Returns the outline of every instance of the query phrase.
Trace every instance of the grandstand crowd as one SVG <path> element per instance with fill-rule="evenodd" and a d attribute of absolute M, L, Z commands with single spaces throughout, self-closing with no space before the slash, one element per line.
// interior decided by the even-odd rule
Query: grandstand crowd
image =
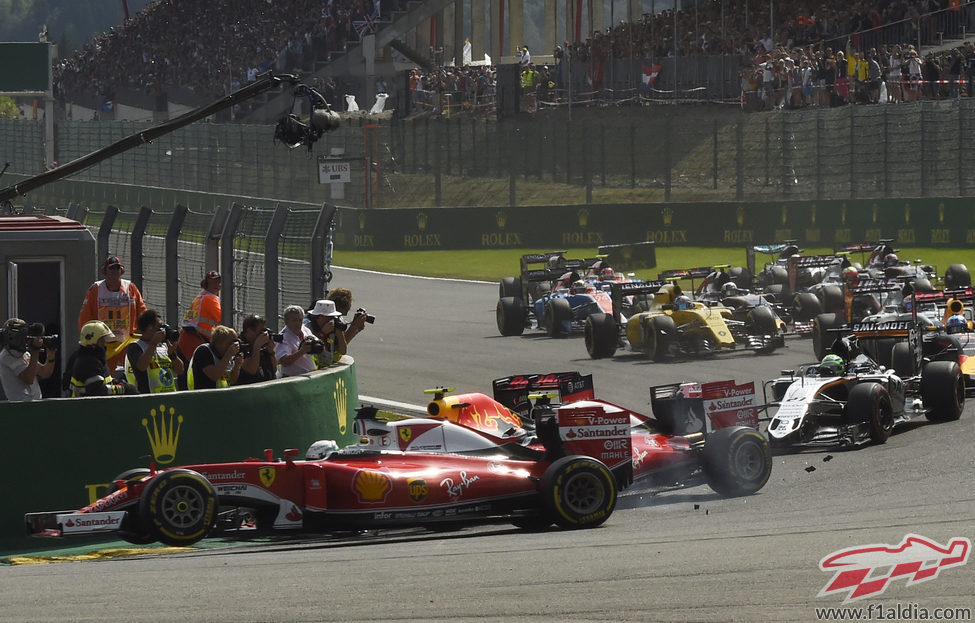
<path fill-rule="evenodd" d="M 880 0 L 866 1 L 820 0 L 814 5 L 778 1 L 770 28 L 769 4 L 755 0 L 711 0 L 683 10 L 647 14 L 638 22 L 623 21 L 580 42 L 555 47 L 557 63 L 566 58 L 595 65 L 613 59 L 653 59 L 670 56 L 731 55 L 742 59 L 742 103 L 750 109 L 794 108 L 971 95 L 975 61 L 971 44 L 923 55 L 920 48 L 961 37 L 975 28 L 975 3 L 958 0 Z M 188 88 L 201 95 L 216 96 L 241 86 L 267 69 L 290 70 L 343 48 L 380 17 L 405 8 L 405 0 L 209 0 L 158 0 L 127 22 L 102 34 L 54 68 L 58 94 L 95 93 L 109 100 L 115 89 L 136 89 L 152 95 L 174 87 Z M 446 103 L 464 110 L 492 100 L 494 70 L 481 67 L 438 67 L 430 71 L 414 71 L 410 78 L 410 95 L 416 109 L 440 111 Z M 536 96 L 558 100 L 556 89 L 567 87 L 558 66 L 532 68 L 535 74 L 527 85 Z"/>

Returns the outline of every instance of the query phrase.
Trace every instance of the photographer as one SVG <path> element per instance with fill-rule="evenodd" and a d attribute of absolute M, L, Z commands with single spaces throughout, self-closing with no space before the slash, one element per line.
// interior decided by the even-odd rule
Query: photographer
<path fill-rule="evenodd" d="M 137 323 L 141 336 L 139 340 L 129 345 L 126 353 L 125 372 L 127 381 L 136 386 L 140 394 L 170 392 L 176 391 L 176 377 L 185 373 L 185 365 L 176 354 L 176 342 L 178 338 L 178 331 L 164 324 L 158 311 L 150 308 L 139 316 Z"/>
<path fill-rule="evenodd" d="M 273 351 L 273 344 L 270 333 L 266 328 L 266 321 L 263 317 L 251 314 L 244 319 L 240 335 L 241 343 L 241 351 L 244 356 L 237 382 L 238 385 L 250 384 L 274 379 L 276 374 L 277 360 Z"/>
<path fill-rule="evenodd" d="M 281 342 L 276 345 L 274 353 L 277 358 L 281 368 L 281 373 L 283 377 L 299 375 L 315 370 L 316 366 L 310 354 L 313 343 L 318 341 L 309 328 L 302 324 L 305 313 L 304 309 L 297 305 L 291 305 L 284 311 L 284 319 L 286 327 L 281 334 Z"/>
<path fill-rule="evenodd" d="M 307 326 L 317 338 L 323 342 L 325 346 L 322 353 L 312 353 L 317 369 L 323 369 L 336 361 L 347 352 L 347 343 L 345 334 L 346 324 L 340 320 L 341 312 L 337 311 L 335 303 L 330 300 L 324 299 L 316 301 L 314 308 L 308 311 Z"/>
<path fill-rule="evenodd" d="M 375 316 L 368 314 L 365 310 L 360 308 L 356 312 L 352 320 L 349 322 L 344 330 L 344 337 L 347 344 L 365 328 L 366 323 L 372 324 L 375 320 Z M 351 291 L 345 288 L 335 288 L 329 292 L 326 299 L 334 302 L 336 310 L 344 317 L 350 312 L 353 303 L 353 299 Z"/>
<path fill-rule="evenodd" d="M 243 359 L 240 349 L 240 342 L 234 329 L 218 324 L 212 331 L 212 338 L 210 342 L 199 345 L 193 353 L 187 373 L 187 379 L 188 389 L 203 389 L 224 388 L 237 383 Z"/>
<path fill-rule="evenodd" d="M 43 326 L 29 326 L 23 319 L 11 318 L 6 321 L 0 334 L 0 343 L 3 347 L 0 351 L 0 382 L 7 400 L 11 402 L 22 402 L 40 400 L 43 396 L 37 379 L 50 377 L 54 368 L 54 349 L 50 339 L 46 345 L 43 336 Z"/>

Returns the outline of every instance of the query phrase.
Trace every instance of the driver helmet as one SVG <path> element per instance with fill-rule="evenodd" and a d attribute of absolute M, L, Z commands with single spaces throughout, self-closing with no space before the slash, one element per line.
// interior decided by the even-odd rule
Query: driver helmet
<path fill-rule="evenodd" d="M 836 376 L 841 376 L 845 374 L 845 364 L 843 360 L 839 355 L 833 354 L 829 354 L 824 357 L 819 366 L 820 370 L 827 372 L 831 375 Z"/>
<path fill-rule="evenodd" d="M 893 253 L 890 253 L 885 256 L 884 261 L 884 266 L 887 267 L 895 266 L 899 263 L 899 259 L 897 255 Z"/>
<path fill-rule="evenodd" d="M 615 274 L 612 268 L 606 267 L 601 270 L 599 274 L 599 279 L 602 281 L 610 281 L 615 279 Z"/>
<path fill-rule="evenodd" d="M 96 346 L 102 337 L 112 336 L 114 334 L 105 322 L 95 320 L 87 322 L 82 328 L 80 333 L 79 342 L 80 346 Z"/>
<path fill-rule="evenodd" d="M 848 281 L 855 281 L 858 277 L 858 271 L 854 266 L 849 266 L 843 270 L 842 273 L 843 278 Z"/>
<path fill-rule="evenodd" d="M 15 351 L 25 351 L 27 348 L 27 342 L 29 331 L 28 323 L 18 318 L 10 318 L 5 323 L 3 327 L 3 341 L 8 348 Z"/>
<path fill-rule="evenodd" d="M 550 256 L 547 262 L 548 268 L 553 269 L 558 268 L 560 263 L 560 258 L 557 256 Z"/>
<path fill-rule="evenodd" d="M 733 297 L 738 295 L 739 291 L 735 283 L 729 282 L 722 286 L 721 291 L 723 297 Z"/>
<path fill-rule="evenodd" d="M 586 282 L 582 280 L 577 280 L 572 283 L 571 288 L 571 293 L 575 294 L 579 294 L 586 293 L 588 289 Z"/>
<path fill-rule="evenodd" d="M 692 305 L 690 298 L 685 295 L 679 295 L 675 300 L 675 305 L 677 310 L 684 310 L 691 309 Z"/>
<path fill-rule="evenodd" d="M 960 314 L 954 314 L 948 318 L 946 325 L 946 332 L 950 334 L 966 332 L 968 329 L 968 322 L 964 315 Z"/>

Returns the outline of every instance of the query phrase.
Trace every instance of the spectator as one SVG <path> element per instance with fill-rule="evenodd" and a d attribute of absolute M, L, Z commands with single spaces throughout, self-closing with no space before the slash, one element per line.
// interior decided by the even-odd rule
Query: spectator
<path fill-rule="evenodd" d="M 114 379 L 106 361 L 106 342 L 114 334 L 108 325 L 97 320 L 87 322 L 80 330 L 79 347 L 69 360 L 70 377 L 69 388 L 71 397 L 107 396 L 112 395 L 133 395 L 138 393 L 136 387 L 126 382 Z"/>
<path fill-rule="evenodd" d="M 213 329 L 211 341 L 198 345 L 192 356 L 187 374 L 187 385 L 189 390 L 202 389 L 224 388 L 237 383 L 242 363 L 243 357 L 240 353 L 240 343 L 234 330 L 222 325 L 218 325 Z"/>
<path fill-rule="evenodd" d="M 139 340 L 129 345 L 126 354 L 125 372 L 127 381 L 137 387 L 139 394 L 172 392 L 177 390 L 176 377 L 184 375 L 186 366 L 176 353 L 176 340 L 167 340 L 167 329 L 159 312 L 153 309 L 149 309 L 138 317 L 138 328 L 141 335 Z"/>
<path fill-rule="evenodd" d="M 277 362 L 271 337 L 266 328 L 266 320 L 261 316 L 251 314 L 244 319 L 240 336 L 243 360 L 237 382 L 238 385 L 251 384 L 274 379 L 276 374 Z"/>
<path fill-rule="evenodd" d="M 222 276 L 216 271 L 208 271 L 201 282 L 201 291 L 184 315 L 181 324 L 181 329 L 177 346 L 179 355 L 183 358 L 184 362 L 189 362 L 198 347 L 211 340 L 214 328 L 219 325 L 222 320 L 222 309 L 219 295 L 222 285 Z M 185 389 L 185 378 L 180 378 L 180 389 Z"/>
<path fill-rule="evenodd" d="M 88 321 L 101 320 L 111 329 L 113 336 L 108 342 L 114 345 L 106 361 L 111 371 L 124 364 L 125 348 L 137 329 L 137 319 L 147 308 L 140 291 L 133 283 L 121 278 L 125 271 L 123 264 L 117 256 L 108 256 L 100 269 L 104 279 L 93 283 L 88 289 L 79 315 L 78 324 L 79 331 Z"/>
<path fill-rule="evenodd" d="M 299 375 L 315 370 L 316 366 L 310 354 L 312 342 L 314 336 L 310 329 L 306 327 L 302 323 L 305 313 L 301 306 L 294 305 L 287 307 L 284 313 L 284 319 L 286 327 L 282 332 L 283 339 L 275 348 L 274 353 L 280 365 L 281 373 L 283 377 Z"/>
<path fill-rule="evenodd" d="M 342 313 L 336 310 L 335 302 L 327 299 L 317 300 L 312 310 L 308 310 L 308 321 L 307 328 L 320 340 L 326 345 L 322 353 L 312 355 L 318 369 L 329 366 L 347 352 L 347 343 L 344 329 L 346 325 L 340 320 Z"/>
<path fill-rule="evenodd" d="M 353 302 L 353 296 L 350 290 L 346 288 L 335 288 L 330 291 L 326 298 L 334 302 L 336 310 L 343 316 L 347 316 L 351 310 Z M 343 334 L 347 344 L 354 338 L 364 329 L 369 315 L 362 309 L 358 309 L 353 318 L 346 326 Z"/>
<path fill-rule="evenodd" d="M 31 327 L 24 321 L 18 318 L 9 318 L 3 326 L 4 345 L 0 353 L 0 385 L 8 402 L 24 402 L 40 400 L 43 396 L 37 379 L 50 377 L 54 368 L 54 350 L 45 348 L 41 337 L 32 335 Z"/>

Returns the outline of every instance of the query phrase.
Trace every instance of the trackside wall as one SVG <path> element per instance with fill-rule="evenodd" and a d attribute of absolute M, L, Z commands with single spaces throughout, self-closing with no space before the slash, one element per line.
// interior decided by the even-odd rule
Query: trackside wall
<path fill-rule="evenodd" d="M 0 470 L 4 474 L 0 516 L 0 549 L 25 546 L 24 512 L 77 509 L 102 496 L 115 476 L 133 467 L 147 467 L 154 461 L 159 469 L 190 463 L 238 460 L 262 456 L 265 448 L 272 448 L 279 459 L 287 448 L 299 448 L 301 459 L 312 441 L 334 438 L 342 447 L 354 442 L 353 425 L 358 394 L 354 360 L 345 356 L 341 363 L 326 370 L 261 384 L 222 389 L 125 397 L 54 399 L 31 403 L 3 403 L 0 407 L 0 424 L 5 432 L 5 445 L 0 457 Z"/>
<path fill-rule="evenodd" d="M 807 246 L 827 246 L 892 237 L 899 246 L 930 246 L 963 247 L 975 244 L 975 209 L 968 198 L 904 198 L 888 199 L 758 202 L 715 202 L 571 205 L 508 207 L 362 209 L 339 208 L 335 241 L 336 249 L 356 250 L 469 249 L 580 247 L 654 240 L 658 245 L 737 246 L 795 239 Z M 169 212 L 178 203 L 198 212 L 213 212 L 217 206 L 230 206 L 234 201 L 248 206 L 274 208 L 275 200 L 118 184 L 65 180 L 37 189 L 26 201 L 28 205 L 66 208 L 70 202 L 89 207 L 88 226 L 98 222 L 98 216 L 109 204 L 122 208 L 148 207 Z M 288 201 L 291 206 L 306 205 Z"/>

